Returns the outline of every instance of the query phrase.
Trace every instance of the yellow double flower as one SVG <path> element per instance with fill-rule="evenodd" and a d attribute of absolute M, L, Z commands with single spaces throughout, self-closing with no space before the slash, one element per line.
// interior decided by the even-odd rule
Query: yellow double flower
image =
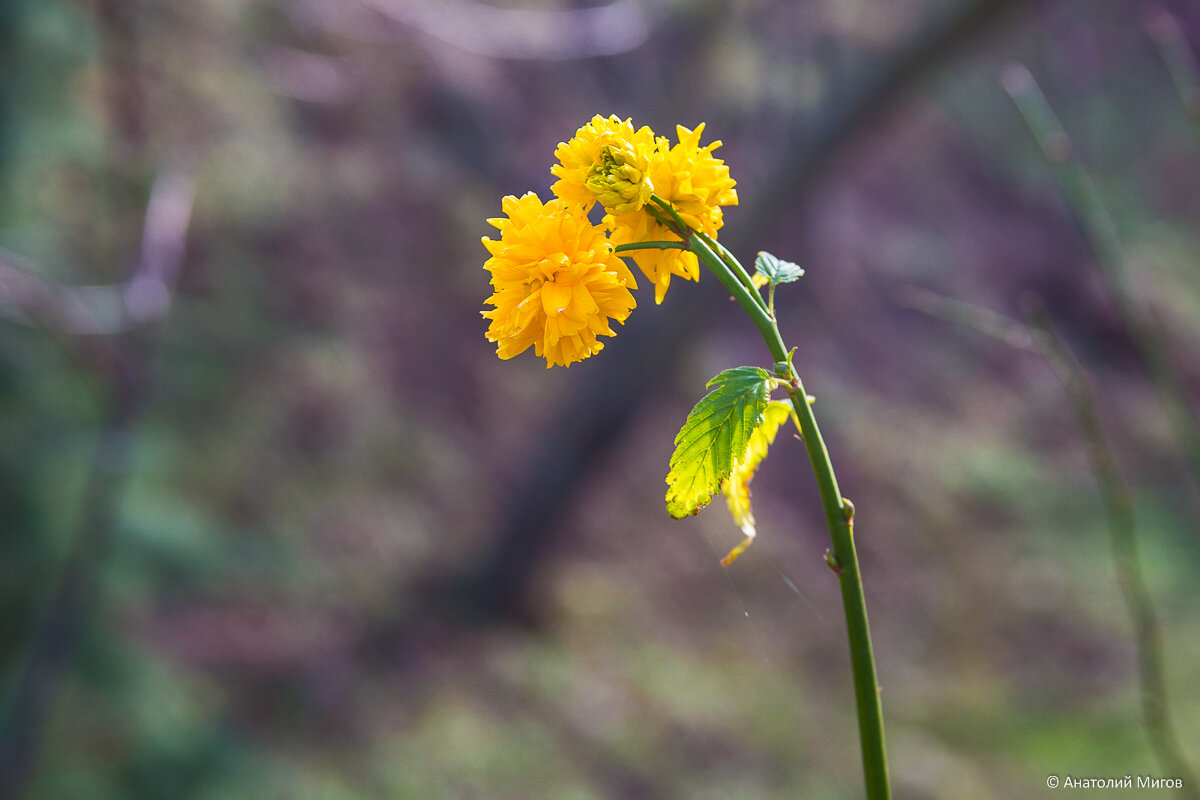
<path fill-rule="evenodd" d="M 737 204 L 735 185 L 724 162 L 711 154 L 721 143 L 699 144 L 703 123 L 693 130 L 677 125 L 678 142 L 673 145 L 646 127 L 635 129 L 630 119 L 596 116 L 556 149 L 557 164 L 552 167 L 554 199 L 544 204 L 535 193 L 502 199 L 504 217 L 489 220 L 500 232 L 500 240 L 482 239 L 491 256 L 485 264 L 494 291 L 482 316 L 491 321 L 486 336 L 497 345 L 497 356 L 507 360 L 532 346 L 548 365 L 568 366 L 603 349 L 597 336 L 614 336 L 610 321 L 624 322 L 636 304 L 630 291 L 637 288 L 635 278 L 614 250 L 617 245 L 678 239 L 651 204 L 652 195 L 669 204 L 679 218 L 692 229 L 714 236 L 723 223 L 721 206 Z M 633 250 L 628 254 L 655 287 L 655 301 L 661 303 L 673 275 L 696 281 L 700 270 L 695 255 L 684 249 Z M 594 225 L 588 214 L 598 202 L 606 214 Z"/>

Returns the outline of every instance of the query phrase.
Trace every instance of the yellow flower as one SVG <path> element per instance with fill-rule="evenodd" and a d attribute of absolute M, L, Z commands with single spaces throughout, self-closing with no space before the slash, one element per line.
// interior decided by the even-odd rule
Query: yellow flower
<path fill-rule="evenodd" d="M 496 307 L 481 313 L 490 323 L 486 338 L 497 343 L 497 355 L 503 359 L 513 358 L 533 345 L 537 356 L 546 358 L 548 368 L 553 365 L 567 366 L 599 352 L 604 346 L 596 337 L 615 335 L 609 324 L 610 318 L 623 323 L 636 304 L 630 290 L 636 288 L 635 279 L 622 260 L 615 255 L 602 227 L 591 224 L 581 208 L 556 199 L 544 204 L 532 191 L 520 198 L 505 196 L 501 208 L 508 217 L 487 220 L 501 232 L 501 240 L 481 239 L 491 255 L 486 263 L 494 293 L 486 302 Z"/>
<path fill-rule="evenodd" d="M 723 222 L 722 206 L 736 205 L 738 201 L 735 184 L 724 161 L 711 155 L 722 144 L 719 140 L 701 148 L 699 140 L 705 126 L 702 122 L 693 130 L 677 125 L 678 144 L 668 147 L 667 139 L 660 137 L 655 157 L 651 158 L 648 178 L 657 196 L 670 204 L 689 227 L 715 237 Z M 699 268 L 696 257 L 690 250 L 634 250 L 629 254 L 654 285 L 656 303 L 661 303 L 673 274 L 691 280 L 698 280 Z M 675 239 L 674 235 L 645 210 L 621 213 L 613 209 L 606 221 L 612 230 L 613 244 Z"/>
<path fill-rule="evenodd" d="M 750 435 L 745 454 L 735 462 L 733 471 L 725 483 L 723 489 L 731 515 L 746 538 L 721 561 L 724 566 L 731 564 L 752 542 L 756 534 L 756 524 L 750 504 L 750 492 L 749 485 L 760 462 L 765 458 L 768 448 L 773 442 L 779 427 L 791 414 L 791 405 L 786 401 L 775 400 L 769 403 L 764 411 L 763 421 Z"/>
<path fill-rule="evenodd" d="M 656 305 L 662 303 L 673 274 L 689 280 L 699 280 L 699 263 L 696 256 L 688 250 L 668 249 L 640 249 L 622 254 L 632 259 L 654 285 Z M 606 216 L 605 221 L 612 231 L 611 238 L 614 245 L 653 241 L 670 241 L 678 238 L 671 230 L 646 213 L 633 213 L 622 217 Z"/>
<path fill-rule="evenodd" d="M 624 214 L 636 211 L 648 202 L 653 189 L 647 175 L 656 145 L 654 133 L 646 126 L 635 131 L 630 118 L 623 121 L 614 115 L 607 118 L 596 115 L 589 123 L 578 129 L 574 138 L 557 146 L 555 154 L 560 163 L 551 167 L 551 173 L 559 179 L 552 185 L 552 192 L 558 197 L 589 210 L 598 199 L 609 213 Z"/>

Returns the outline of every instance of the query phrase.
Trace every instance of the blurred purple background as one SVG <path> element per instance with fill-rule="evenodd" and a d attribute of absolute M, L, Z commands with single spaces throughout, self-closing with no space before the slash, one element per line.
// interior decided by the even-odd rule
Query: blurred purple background
<path fill-rule="evenodd" d="M 843 618 L 815 485 L 801 445 L 781 435 L 753 486 L 759 541 L 727 570 L 718 559 L 741 538 L 722 503 L 682 523 L 664 513 L 664 482 L 674 434 L 714 373 L 770 359 L 751 325 L 710 276 L 674 286 L 660 307 L 649 292 L 600 356 L 552 371 L 530 353 L 503 363 L 483 336 L 487 223 L 505 194 L 549 193 L 554 146 L 599 112 L 665 133 L 704 121 L 739 187 L 720 239 L 748 262 L 760 248 L 804 265 L 806 277 L 778 290 L 778 312 L 856 518 L 897 798 L 1043 797 L 1046 775 L 1167 777 L 1141 719 L 1134 633 L 1115 578 L 1105 509 L 1064 386 L 1042 358 L 975 329 L 943 318 L 945 296 L 1021 321 L 1025 299 L 1036 294 L 1089 378 L 1119 470 L 1131 493 L 1144 571 L 1161 624 L 1170 711 L 1185 755 L 1200 753 L 1199 494 L 1187 441 L 1156 391 L 1147 351 L 1174 377 L 1193 425 L 1199 400 L 1200 116 L 1167 67 L 1200 51 L 1200 7 L 1193 2 L 837 1 L 233 0 L 187 4 L 142 0 L 12 0 L 0 7 L 0 672 L 0 798 L 850 798 L 862 790 Z M 1045 93 L 1113 221 L 1130 304 L 1113 294 L 1085 207 L 1063 189 L 999 79 L 1009 65 L 1024 64 Z"/>

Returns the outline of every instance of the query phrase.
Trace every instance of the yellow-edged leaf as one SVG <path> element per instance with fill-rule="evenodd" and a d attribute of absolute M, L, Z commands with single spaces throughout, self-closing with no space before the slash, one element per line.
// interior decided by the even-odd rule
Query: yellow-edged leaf
<path fill-rule="evenodd" d="M 777 400 L 768 403 L 764 410 L 761 423 L 752 430 L 745 452 L 735 463 L 734 468 L 725 483 L 723 489 L 731 515 L 744 534 L 744 540 L 721 561 L 723 566 L 729 566 L 752 542 L 756 534 L 756 524 L 751 507 L 749 485 L 762 459 L 766 457 L 769 446 L 773 443 L 779 427 L 792 413 L 791 404 L 786 401 Z"/>
<path fill-rule="evenodd" d="M 707 385 L 711 390 L 691 411 L 675 440 L 676 448 L 671 458 L 666 498 L 668 511 L 674 518 L 682 518 L 696 513 L 707 504 L 733 470 L 737 460 L 745 455 L 752 432 L 760 425 L 770 392 L 778 382 L 765 368 L 739 367 L 719 373 Z"/>

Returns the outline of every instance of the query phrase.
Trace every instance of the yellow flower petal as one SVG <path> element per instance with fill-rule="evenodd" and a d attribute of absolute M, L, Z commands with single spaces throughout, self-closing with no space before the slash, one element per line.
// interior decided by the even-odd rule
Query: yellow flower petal
<path fill-rule="evenodd" d="M 541 296 L 543 309 L 547 316 L 554 317 L 566 311 L 571 302 L 574 287 L 569 283 L 544 283 L 541 288 Z"/>
<path fill-rule="evenodd" d="M 654 188 L 654 193 L 670 204 L 689 227 L 715 237 L 723 224 L 722 206 L 738 204 L 735 184 L 725 163 L 711 152 L 721 146 L 719 140 L 701 148 L 699 140 L 705 126 L 702 122 L 693 130 L 677 125 L 678 143 L 672 146 L 666 138 L 658 137 L 646 179 Z M 630 251 L 630 256 L 656 288 L 656 302 L 661 302 L 673 276 L 696 281 L 699 276 L 699 265 L 694 253 L 682 250 L 647 250 Z M 643 208 L 626 213 L 611 213 L 604 220 L 611 230 L 613 244 L 675 239 L 674 235 Z"/>
<path fill-rule="evenodd" d="M 648 176 L 651 159 L 656 149 L 656 138 L 648 126 L 635 130 L 630 119 L 621 120 L 614 115 L 607 118 L 597 115 L 591 121 L 578 129 L 571 141 L 558 144 L 555 153 L 559 163 L 551 167 L 551 173 L 559 179 L 550 188 L 557 197 L 590 210 L 598 200 L 608 210 L 623 214 L 638 210 L 648 201 L 653 188 Z"/>
<path fill-rule="evenodd" d="M 790 402 L 777 400 L 769 403 L 764 411 L 763 420 L 750 436 L 745 454 L 735 464 L 734 469 L 723 488 L 731 515 L 746 538 L 722 560 L 722 566 L 728 566 L 750 545 L 756 535 L 756 523 L 751 509 L 749 485 L 759 464 L 765 457 L 769 447 L 773 442 L 780 426 L 792 413 Z"/>
<path fill-rule="evenodd" d="M 493 294 L 486 302 L 493 307 L 481 313 L 490 323 L 485 337 L 497 345 L 497 355 L 504 360 L 533 347 L 537 356 L 546 358 L 547 366 L 568 366 L 600 351 L 604 345 L 596 337 L 614 335 L 609 321 L 624 322 L 636 304 L 631 291 L 637 284 L 624 262 L 614 254 L 603 227 L 591 224 L 582 208 L 557 199 L 544 204 L 533 192 L 518 198 L 509 195 L 501 203 L 507 217 L 491 221 L 500 229 L 500 240 L 482 239 L 491 256 L 484 265 L 491 275 Z"/>

